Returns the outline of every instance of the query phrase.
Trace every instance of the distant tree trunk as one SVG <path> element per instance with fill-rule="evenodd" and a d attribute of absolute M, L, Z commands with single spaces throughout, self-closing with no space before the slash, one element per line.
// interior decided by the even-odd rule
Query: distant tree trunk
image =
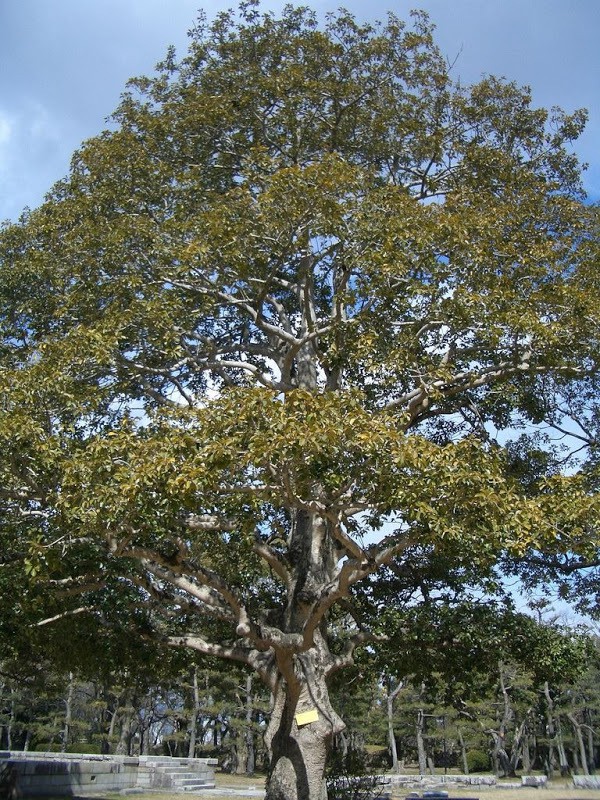
<path fill-rule="evenodd" d="M 244 714 L 244 724 L 237 728 L 230 734 L 232 739 L 232 772 L 242 775 L 247 774 L 252 774 L 254 770 L 254 738 L 252 728 L 253 704 L 252 685 L 253 687 L 252 673 L 247 674 L 243 691 L 243 695 L 237 695 L 238 703 Z"/>
<path fill-rule="evenodd" d="M 188 758 L 194 758 L 196 750 L 196 742 L 198 721 L 201 709 L 198 676 L 198 669 L 195 665 L 193 672 L 192 695 L 192 709 L 190 719 L 188 754 Z"/>
<path fill-rule="evenodd" d="M 117 701 L 113 710 L 107 735 L 107 742 L 108 748 L 107 753 L 114 749 L 114 743 L 115 731 L 118 714 L 118 701 Z"/>
<path fill-rule="evenodd" d="M 530 737 L 527 735 L 525 735 L 523 740 L 522 751 L 522 758 L 523 770 L 527 775 L 531 774 L 531 768 L 530 745 Z"/>
<path fill-rule="evenodd" d="M 144 703 L 143 708 L 143 715 L 140 715 L 139 740 L 140 742 L 140 755 L 149 755 L 151 747 L 151 729 L 153 717 L 153 701 L 151 697 L 148 697 Z"/>
<path fill-rule="evenodd" d="M 590 775 L 589 771 L 586 750 L 582 730 L 582 726 L 578 721 L 574 713 L 569 713 L 567 716 L 573 727 L 578 748 L 579 758 L 581 765 L 581 769 L 584 775 Z"/>
<path fill-rule="evenodd" d="M 15 698 L 11 699 L 9 716 L 8 723 L 6 727 L 7 744 L 7 748 L 9 751 L 13 749 L 12 734 L 13 729 L 15 720 L 15 706 L 14 699 Z"/>
<path fill-rule="evenodd" d="M 72 719 L 72 710 L 74 690 L 74 677 L 72 671 L 69 674 L 69 681 L 66 700 L 65 701 L 65 718 L 62 736 L 61 747 L 61 752 L 65 753 L 69 742 Z"/>
<path fill-rule="evenodd" d="M 530 707 L 527 711 L 523 720 L 515 732 L 509 760 L 509 776 L 515 776 L 519 763 L 523 757 L 524 748 L 525 748 L 527 726 L 528 726 L 530 716 L 533 710 Z"/>
<path fill-rule="evenodd" d="M 457 735 L 460 747 L 461 754 L 461 758 L 463 769 L 463 773 L 468 776 L 469 772 L 469 769 L 467 756 L 467 752 L 464 740 L 460 726 L 457 730 Z"/>
<path fill-rule="evenodd" d="M 6 729 L 6 725 L 0 723 L 0 749 L 5 749 L 4 744 L 4 738 Z M 0 699 L 1 701 L 4 694 L 4 689 L 6 688 L 6 684 L 0 680 Z"/>
<path fill-rule="evenodd" d="M 587 744 L 588 762 L 590 766 L 590 770 L 592 774 L 595 772 L 595 767 L 596 761 L 595 757 L 594 734 L 594 730 L 592 726 L 587 723 L 585 727 L 587 734 Z M 588 712 L 585 717 L 589 717 L 589 710 Z"/>
<path fill-rule="evenodd" d="M 539 744 L 537 736 L 535 732 L 533 732 L 530 737 L 529 742 L 530 747 L 529 754 L 529 758 L 532 770 L 535 770 L 538 763 L 539 753 Z"/>
<path fill-rule="evenodd" d="M 121 730 L 119 740 L 115 752 L 116 755 L 130 755 L 131 741 L 133 722 L 135 710 L 133 706 L 133 695 L 130 690 L 126 690 L 123 697 L 123 709 L 121 717 Z"/>
<path fill-rule="evenodd" d="M 504 737 L 502 732 L 493 731 L 491 732 L 493 743 L 492 754 L 492 758 L 495 774 L 499 777 L 510 775 L 511 766 L 509 757 L 504 744 Z"/>
<path fill-rule="evenodd" d="M 567 756 L 562 735 L 562 731 L 560 725 L 560 720 L 557 723 L 557 747 L 559 758 L 559 763 L 561 775 L 563 777 L 567 776 L 570 772 L 568 759 Z"/>
<path fill-rule="evenodd" d="M 251 672 L 246 676 L 246 728 L 245 732 L 247 757 L 246 760 L 246 775 L 253 775 L 255 771 L 255 763 L 256 757 L 255 752 L 254 733 L 252 725 L 253 723 L 253 677 Z"/>
<path fill-rule="evenodd" d="M 555 761 L 554 754 L 554 748 L 558 755 L 558 759 L 561 776 L 566 776 L 569 771 L 568 761 L 563 743 L 559 717 L 554 714 L 554 703 L 550 691 L 548 682 L 546 681 L 543 688 L 547 706 L 547 733 L 550 740 L 549 746 L 548 763 L 548 774 L 550 778 L 553 771 Z"/>
<path fill-rule="evenodd" d="M 418 759 L 419 773 L 421 775 L 425 775 L 427 770 L 427 760 L 424 742 L 424 736 L 425 714 L 423 709 L 419 709 L 417 714 L 416 737 Z"/>
<path fill-rule="evenodd" d="M 386 700 L 387 716 L 388 740 L 392 763 L 392 770 L 397 773 L 399 772 L 399 765 L 396 740 L 395 735 L 393 721 L 393 708 L 394 702 L 404 685 L 404 681 L 399 681 L 397 685 L 392 690 L 392 680 L 388 680 L 388 687 Z"/>
<path fill-rule="evenodd" d="M 510 695 L 505 680 L 505 667 L 502 661 L 498 662 L 499 678 L 499 683 L 503 701 L 503 711 L 502 718 L 498 732 L 493 732 L 494 750 L 494 760 L 504 775 L 508 777 L 514 777 L 516 764 L 509 756 L 506 747 L 506 738 L 511 722 L 514 718 L 514 712 L 512 707 Z M 517 733 L 515 733 L 515 742 L 512 749 L 514 751 L 518 750 Z M 516 753 L 515 758 L 519 759 Z"/>
<path fill-rule="evenodd" d="M 341 731 L 336 738 L 336 743 L 341 753 L 342 762 L 343 760 L 344 762 L 348 754 L 349 747 L 348 738 L 345 731 Z"/>

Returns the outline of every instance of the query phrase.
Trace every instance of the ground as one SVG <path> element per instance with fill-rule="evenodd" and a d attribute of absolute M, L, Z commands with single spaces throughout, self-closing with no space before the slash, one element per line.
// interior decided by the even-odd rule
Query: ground
<path fill-rule="evenodd" d="M 569 780 L 560 779 L 552 782 L 551 786 L 541 789 L 530 788 L 516 789 L 506 789 L 491 787 L 448 787 L 449 800 L 455 797 L 489 800 L 600 800 L 600 790 L 574 789 Z M 225 800 L 229 797 L 238 800 L 254 800 L 263 796 L 264 780 L 263 776 L 247 777 L 218 773 L 215 777 L 216 789 L 204 791 L 190 796 L 202 800 Z M 129 795 L 136 800 L 181 800 L 183 795 L 179 793 L 148 793 Z M 402 800 L 408 793 L 407 787 L 395 787 L 392 800 Z M 112 794 L 96 798 L 96 800 L 122 800 L 122 795 Z"/>

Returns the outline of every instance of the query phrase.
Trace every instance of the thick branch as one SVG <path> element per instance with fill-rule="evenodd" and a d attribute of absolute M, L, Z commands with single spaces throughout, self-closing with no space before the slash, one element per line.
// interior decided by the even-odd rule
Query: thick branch
<path fill-rule="evenodd" d="M 39 627 L 56 622 L 56 621 L 83 613 L 96 613 L 95 609 L 85 606 L 63 612 L 52 617 L 47 618 L 37 622 L 35 627 Z"/>
<path fill-rule="evenodd" d="M 183 635 L 181 636 L 171 636 L 167 638 L 167 645 L 178 647 L 189 647 L 207 655 L 214 656 L 230 660 L 240 661 L 250 666 L 254 666 L 253 650 L 239 645 L 226 646 L 213 643 L 207 641 L 201 637 L 194 635 Z"/>
<path fill-rule="evenodd" d="M 281 560 L 276 552 L 268 545 L 260 539 L 260 534 L 256 531 L 255 540 L 253 547 L 255 553 L 265 560 L 267 563 L 283 582 L 285 586 L 289 586 L 291 578 L 288 570 L 286 566 Z"/>

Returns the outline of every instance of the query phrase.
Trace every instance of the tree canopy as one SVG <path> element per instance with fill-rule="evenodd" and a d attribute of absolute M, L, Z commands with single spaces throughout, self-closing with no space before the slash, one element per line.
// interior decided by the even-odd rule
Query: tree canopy
<path fill-rule="evenodd" d="M 132 79 L 109 128 L 75 152 L 70 174 L 52 189 L 43 205 L 2 230 L 0 238 L 0 372 L 5 388 L 0 417 L 3 534 L 17 539 L 15 558 L 26 557 L 29 577 L 57 589 L 50 616 L 89 611 L 105 621 L 123 614 L 141 635 L 245 663 L 258 671 L 275 696 L 267 743 L 273 760 L 268 798 L 318 797 L 327 744 L 343 724 L 328 701 L 327 677 L 351 661 L 354 647 L 373 635 L 351 602 L 359 584 L 369 593 L 380 570 L 421 576 L 411 597 L 445 582 L 440 567 L 473 585 L 492 584 L 497 561 L 544 553 L 592 561 L 598 549 L 596 484 L 584 470 L 551 469 L 549 455 L 537 475 L 523 469 L 505 441 L 551 417 L 560 426 L 562 399 L 584 403 L 596 386 L 599 308 L 594 210 L 585 204 L 572 143 L 585 123 L 585 112 L 535 109 L 528 89 L 491 76 L 470 87 L 456 85 L 422 12 L 406 24 L 391 14 L 382 24 L 362 24 L 342 10 L 322 23 L 308 9 L 289 7 L 278 17 L 249 3 L 208 23 L 201 16 L 181 62 L 171 50 L 153 77 Z M 319 721 L 301 727 L 294 715 L 317 707 Z"/>

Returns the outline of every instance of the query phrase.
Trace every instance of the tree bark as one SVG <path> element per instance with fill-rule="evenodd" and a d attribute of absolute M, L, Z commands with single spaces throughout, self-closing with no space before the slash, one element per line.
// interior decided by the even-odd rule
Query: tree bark
<path fill-rule="evenodd" d="M 124 697 L 124 701 L 123 712 L 121 720 L 121 728 L 120 737 L 115 752 L 116 755 L 130 755 L 131 741 L 134 713 L 135 714 L 133 695 L 130 690 L 126 690 Z"/>
<path fill-rule="evenodd" d="M 391 680 L 388 684 L 388 692 L 386 700 L 387 712 L 388 739 L 392 763 L 392 770 L 397 773 L 399 772 L 399 765 L 395 735 L 393 723 L 393 705 L 396 698 L 404 685 L 404 681 L 399 681 L 394 689 L 391 688 Z"/>
<path fill-rule="evenodd" d="M 67 748 L 69 740 L 72 718 L 72 710 L 74 687 L 74 677 L 72 671 L 69 674 L 69 681 L 67 695 L 65 702 L 65 718 L 62 736 L 61 747 L 61 752 L 65 752 Z"/>
<path fill-rule="evenodd" d="M 107 744 L 108 746 L 107 753 L 111 752 L 114 748 L 115 730 L 118 716 L 118 712 L 119 704 L 118 698 L 115 698 L 115 706 L 112 712 L 111 717 L 110 723 L 107 735 Z"/>
<path fill-rule="evenodd" d="M 253 677 L 251 673 L 246 677 L 246 726 L 245 735 L 247 756 L 246 758 L 245 773 L 248 775 L 253 775 L 255 771 L 255 757 L 254 734 L 252 727 L 253 717 Z"/>
<path fill-rule="evenodd" d="M 459 742 L 461 754 L 461 758 L 463 769 L 463 773 L 468 776 L 469 772 L 469 768 L 468 764 L 467 753 L 465 744 L 461 729 L 458 726 L 457 733 L 457 737 Z"/>
<path fill-rule="evenodd" d="M 594 729 L 589 723 L 585 725 L 587 736 L 587 744 L 588 762 L 590 766 L 590 770 L 593 775 L 595 771 L 596 758 L 595 757 L 596 753 L 594 743 Z M 586 718 L 592 717 L 591 716 L 588 709 L 586 712 Z"/>
<path fill-rule="evenodd" d="M 521 754 L 522 760 L 523 770 L 526 775 L 531 774 L 531 768 L 530 745 L 530 739 L 529 735 L 525 734 L 523 741 Z"/>
<path fill-rule="evenodd" d="M 416 737 L 419 771 L 419 775 L 425 775 L 427 770 L 427 760 L 424 742 L 424 730 L 425 716 L 424 712 L 421 708 L 417 714 Z"/>
<path fill-rule="evenodd" d="M 192 709 L 190 717 L 190 730 L 188 749 L 188 758 L 194 758 L 195 756 L 198 720 L 200 712 L 200 696 L 198 678 L 198 669 L 195 665 L 193 673 L 192 696 Z"/>
<path fill-rule="evenodd" d="M 533 710 L 530 708 L 526 713 L 524 718 L 515 732 L 512 745 L 509 762 L 509 776 L 515 777 L 517 769 L 521 760 L 525 761 L 523 754 L 526 744 L 526 735 L 529 718 Z"/>
<path fill-rule="evenodd" d="M 557 747 L 559 758 L 561 777 L 566 777 L 569 773 L 569 764 L 563 739 L 560 724 L 560 719 L 557 722 Z"/>
<path fill-rule="evenodd" d="M 588 766 L 586 750 L 582 730 L 582 726 L 576 718 L 575 714 L 569 713 L 568 718 L 573 727 L 578 747 L 579 757 L 581 764 L 581 769 L 584 775 L 590 775 Z"/>
<path fill-rule="evenodd" d="M 334 736 L 343 730 L 344 724 L 331 705 L 326 683 L 325 654 L 315 647 L 290 659 L 288 664 L 280 664 L 273 692 L 273 708 L 265 738 L 270 764 L 266 795 L 266 800 L 321 800 L 326 794 L 324 778 L 326 762 Z M 307 713 L 312 716 L 303 719 L 301 715 Z"/>
<path fill-rule="evenodd" d="M 150 755 L 151 739 L 151 729 L 153 713 L 153 701 L 151 697 L 147 697 L 143 705 L 143 715 L 140 715 L 138 730 L 139 738 L 139 745 L 140 755 Z"/>
<path fill-rule="evenodd" d="M 547 709 L 546 713 L 547 721 L 547 731 L 550 738 L 547 770 L 550 778 L 554 768 L 554 749 L 558 754 L 559 765 L 561 776 L 566 776 L 569 771 L 568 761 L 562 739 L 562 733 L 560 727 L 560 721 L 554 712 L 554 703 L 550 691 L 548 682 L 546 681 L 543 688 L 545 699 L 546 697 Z"/>
<path fill-rule="evenodd" d="M 7 747 L 8 751 L 12 750 L 12 733 L 15 720 L 15 703 L 13 697 L 10 704 L 10 710 L 8 723 L 6 727 Z"/>

